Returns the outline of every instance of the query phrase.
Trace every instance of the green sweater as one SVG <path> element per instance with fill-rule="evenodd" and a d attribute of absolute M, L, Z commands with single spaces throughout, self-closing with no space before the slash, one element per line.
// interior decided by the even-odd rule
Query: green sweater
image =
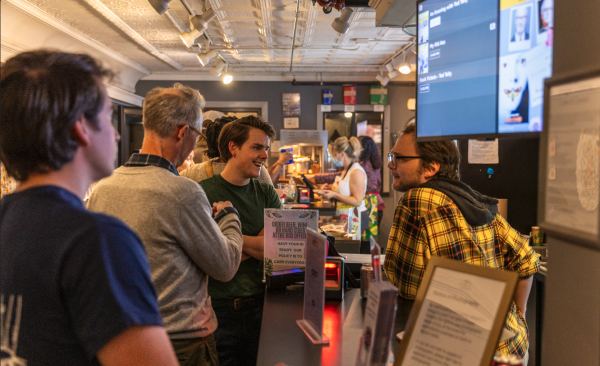
<path fill-rule="evenodd" d="M 222 178 L 219 173 L 212 177 L 199 182 L 211 203 L 222 201 L 230 201 L 239 212 L 242 225 L 242 235 L 257 236 L 264 227 L 264 208 L 270 208 L 280 209 L 281 205 L 279 197 L 272 185 L 261 183 L 255 179 L 251 179 L 249 184 L 242 186 L 233 185 Z M 210 277 L 208 288 L 208 293 L 212 299 L 213 307 L 224 306 L 237 298 L 255 296 L 264 293 L 263 274 L 263 262 L 253 258 L 241 262 L 237 272 L 231 281 L 225 283 Z"/>

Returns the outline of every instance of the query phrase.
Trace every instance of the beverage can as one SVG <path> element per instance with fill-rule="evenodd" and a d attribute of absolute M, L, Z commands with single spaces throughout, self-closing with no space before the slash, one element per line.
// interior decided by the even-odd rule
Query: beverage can
<path fill-rule="evenodd" d="M 360 282 L 361 290 L 360 288 L 362 298 L 367 298 L 368 296 L 368 292 L 370 284 L 370 283 L 373 279 L 373 268 L 371 263 L 364 263 L 361 267 L 360 274 L 361 284 Z"/>
<path fill-rule="evenodd" d="M 285 147 L 280 149 L 280 153 L 290 152 L 288 153 L 293 154 L 293 148 L 291 147 Z M 293 156 L 285 165 L 291 164 L 294 163 Z"/>

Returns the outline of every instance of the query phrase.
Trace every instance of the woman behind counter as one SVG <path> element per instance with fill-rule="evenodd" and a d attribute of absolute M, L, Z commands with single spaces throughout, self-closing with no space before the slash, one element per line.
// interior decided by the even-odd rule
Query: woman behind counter
<path fill-rule="evenodd" d="M 352 228 L 355 233 L 354 239 L 360 239 L 361 233 L 365 231 L 367 224 L 366 208 L 364 200 L 367 184 L 367 176 L 364 170 L 358 162 L 358 155 L 361 149 L 361 145 L 359 141 L 356 137 L 339 137 L 334 143 L 330 145 L 330 152 L 333 160 L 333 164 L 338 167 L 343 167 L 341 174 L 335 177 L 330 191 L 328 183 L 324 185 L 322 196 L 327 199 L 335 199 L 340 202 L 337 207 L 339 214 L 346 214 L 350 211 L 353 211 L 353 216 Z M 361 252 L 363 252 L 363 246 L 361 243 Z"/>
<path fill-rule="evenodd" d="M 367 228 L 363 232 L 361 240 L 369 242 L 371 236 L 377 239 L 379 227 L 385 206 L 382 198 L 380 194 L 382 183 L 381 177 L 382 159 L 375 143 L 371 137 L 365 136 L 357 137 L 363 147 L 358 160 L 365 172 L 367 177 L 367 183 L 366 194 L 364 199 L 368 220 Z M 326 173 L 306 177 L 314 180 L 316 184 L 333 183 L 336 177 L 341 175 L 342 172 Z"/>

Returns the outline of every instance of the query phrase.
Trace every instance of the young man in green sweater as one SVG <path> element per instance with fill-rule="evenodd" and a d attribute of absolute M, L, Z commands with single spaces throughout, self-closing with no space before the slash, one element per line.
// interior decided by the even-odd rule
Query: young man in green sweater
<path fill-rule="evenodd" d="M 267 153 L 271 141 L 275 136 L 275 132 L 271 125 L 254 116 L 249 116 L 227 124 L 223 129 L 219 137 L 219 152 L 226 165 L 222 173 L 199 182 L 211 203 L 227 200 L 238 210 L 242 225 L 243 243 L 242 262 L 232 281 L 222 282 L 210 277 L 208 290 L 219 325 L 215 333 L 220 365 L 224 366 L 256 364 L 262 316 L 264 293 L 263 274 L 264 242 L 264 208 L 281 208 L 280 200 L 273 186 L 257 181 L 262 166 L 268 158 Z"/>

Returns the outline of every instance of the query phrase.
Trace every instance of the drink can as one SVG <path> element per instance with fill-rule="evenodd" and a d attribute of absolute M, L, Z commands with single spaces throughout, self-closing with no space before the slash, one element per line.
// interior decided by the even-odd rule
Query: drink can
<path fill-rule="evenodd" d="M 282 148 L 280 149 L 280 153 L 284 153 L 289 152 L 291 154 L 293 154 L 293 148 L 291 147 L 287 148 Z M 293 156 L 285 165 L 294 163 Z"/>
<path fill-rule="evenodd" d="M 374 274 L 373 273 L 373 268 L 371 263 L 364 263 L 361 267 L 360 274 L 361 284 L 360 282 L 361 288 L 361 297 L 363 298 L 367 298 L 368 296 L 368 292 L 370 284 L 370 283 L 373 279 Z"/>

